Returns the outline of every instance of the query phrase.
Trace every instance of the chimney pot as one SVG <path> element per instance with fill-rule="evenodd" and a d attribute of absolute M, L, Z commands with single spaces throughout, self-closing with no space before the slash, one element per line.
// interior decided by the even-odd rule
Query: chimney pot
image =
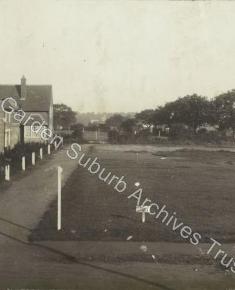
<path fill-rule="evenodd" d="M 26 80 L 25 76 L 22 76 L 21 81 L 21 99 L 26 99 L 27 93 Z"/>

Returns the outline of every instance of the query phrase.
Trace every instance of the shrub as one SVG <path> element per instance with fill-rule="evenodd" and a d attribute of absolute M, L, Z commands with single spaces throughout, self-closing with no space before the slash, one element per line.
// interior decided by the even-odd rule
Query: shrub
<path fill-rule="evenodd" d="M 120 142 L 120 135 L 118 131 L 116 130 L 110 130 L 108 133 L 108 139 L 111 144 L 116 144 Z"/>
<path fill-rule="evenodd" d="M 191 139 L 193 135 L 193 133 L 192 129 L 188 128 L 188 127 L 181 123 L 174 123 L 176 124 L 172 124 L 169 133 L 169 137 L 172 139 L 183 139 L 183 140 L 187 139 Z"/>
<path fill-rule="evenodd" d="M 220 132 L 216 131 L 208 131 L 205 129 L 200 129 L 195 137 L 195 141 L 198 141 L 204 143 L 214 143 L 219 144 L 226 140 L 226 139 Z"/>
<path fill-rule="evenodd" d="M 22 157 L 25 156 L 26 164 L 31 164 L 32 156 L 32 152 L 35 152 L 35 156 L 36 160 L 39 159 L 39 152 L 40 148 L 43 148 L 43 154 L 47 154 L 47 144 L 41 143 L 26 143 L 24 144 L 16 144 L 14 148 L 10 149 L 5 149 L 4 153 L 0 153 L 0 181 L 4 180 L 5 172 L 5 167 L 6 165 L 10 165 L 11 175 L 13 175 L 19 171 L 21 171 L 22 165 Z M 54 147 L 55 146 L 51 146 L 51 150 L 53 151 Z"/>

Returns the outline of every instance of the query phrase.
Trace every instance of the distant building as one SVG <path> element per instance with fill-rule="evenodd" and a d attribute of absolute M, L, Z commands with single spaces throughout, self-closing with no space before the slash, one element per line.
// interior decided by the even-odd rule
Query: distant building
<path fill-rule="evenodd" d="M 31 129 L 31 125 L 34 121 L 38 121 L 43 124 L 43 126 L 53 130 L 53 108 L 52 85 L 26 85 L 26 78 L 23 76 L 19 85 L 0 85 L 0 104 L 7 98 L 11 97 L 16 101 L 17 105 L 16 111 L 22 109 L 26 114 L 24 119 L 20 124 L 16 121 L 14 119 L 12 115 L 7 114 L 0 109 L 0 151 L 3 151 L 4 147 L 12 147 L 16 144 L 20 142 L 40 142 L 44 141 L 39 134 L 34 133 Z"/>

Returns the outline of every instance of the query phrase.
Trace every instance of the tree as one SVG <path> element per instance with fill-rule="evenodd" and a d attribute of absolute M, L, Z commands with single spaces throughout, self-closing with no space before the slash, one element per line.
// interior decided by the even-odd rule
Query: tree
<path fill-rule="evenodd" d="M 83 137 L 83 133 L 84 125 L 80 123 L 77 123 L 71 126 L 71 130 L 73 130 L 73 132 L 72 136 L 77 138 L 82 139 Z"/>
<path fill-rule="evenodd" d="M 214 105 L 216 113 L 216 115 L 219 127 L 221 130 L 228 129 L 232 129 L 233 133 L 233 139 L 235 136 L 235 90 L 233 90 L 220 95 L 216 97 L 214 101 Z"/>
<path fill-rule="evenodd" d="M 211 122 L 211 103 L 204 97 L 199 96 L 195 94 L 194 95 L 190 95 L 180 98 L 173 102 L 168 103 L 163 107 L 158 108 L 155 112 L 155 123 L 159 122 L 163 124 L 164 123 L 169 125 L 177 123 L 185 124 L 186 125 L 193 129 L 194 133 L 195 133 L 198 127 L 206 123 Z"/>
<path fill-rule="evenodd" d="M 126 120 L 126 117 L 123 116 L 119 114 L 114 114 L 114 115 L 108 118 L 105 123 L 109 128 L 113 128 L 111 127 L 115 128 L 120 129 L 120 127 L 123 121 Z"/>
<path fill-rule="evenodd" d="M 124 132 L 129 133 L 133 133 L 136 125 L 136 120 L 134 119 L 127 119 L 123 121 L 121 125 L 121 129 L 122 128 Z"/>
<path fill-rule="evenodd" d="M 64 104 L 56 104 L 53 106 L 54 110 L 54 125 L 55 129 L 70 129 L 71 125 L 75 123 L 76 121 L 76 114 L 71 108 Z"/>
<path fill-rule="evenodd" d="M 145 125 L 149 125 L 149 126 L 154 124 L 155 111 L 152 109 L 148 109 L 141 111 L 142 112 L 136 114 L 135 116 L 136 120 L 142 121 Z"/>

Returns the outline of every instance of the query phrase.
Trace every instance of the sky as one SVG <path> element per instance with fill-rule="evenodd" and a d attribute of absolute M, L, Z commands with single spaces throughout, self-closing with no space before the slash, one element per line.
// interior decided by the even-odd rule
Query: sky
<path fill-rule="evenodd" d="M 28 84 L 52 84 L 54 103 L 64 103 L 72 107 L 74 111 L 87 112 L 136 112 L 146 109 L 153 108 L 186 95 L 196 93 L 210 98 L 227 91 L 235 88 L 235 1 L 167 1 L 99 0 L 95 1 L 63 0 L 0 0 L 0 84 L 18 84 L 22 75 L 26 76 Z"/>

